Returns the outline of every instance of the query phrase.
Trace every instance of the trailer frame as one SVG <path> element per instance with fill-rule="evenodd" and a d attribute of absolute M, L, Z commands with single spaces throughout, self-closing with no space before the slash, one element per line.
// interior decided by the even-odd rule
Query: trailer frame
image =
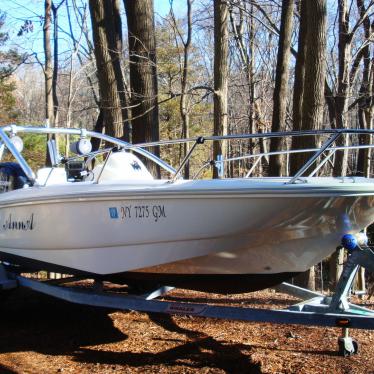
<path fill-rule="evenodd" d="M 120 310 L 132 310 L 142 312 L 150 312 L 194 316 L 243 321 L 276 323 L 281 324 L 296 324 L 308 326 L 342 327 L 342 335 L 338 341 L 339 353 L 344 356 L 349 356 L 358 352 L 358 342 L 348 335 L 351 328 L 374 330 L 374 311 L 351 303 L 348 299 L 354 278 L 360 265 L 374 272 L 374 253 L 372 248 L 368 246 L 358 246 L 353 250 L 349 251 L 348 256 L 334 294 L 330 297 L 287 283 L 283 283 L 275 289 L 281 291 L 304 300 L 285 309 L 267 309 L 231 306 L 224 306 L 205 303 L 193 303 L 186 301 L 180 302 L 156 299 L 167 294 L 173 287 L 163 286 L 141 295 L 129 293 L 121 294 L 104 291 L 102 282 L 96 280 L 92 289 L 84 290 L 74 287 L 68 287 L 63 284 L 71 282 L 77 278 L 62 278 L 58 280 L 42 281 L 29 278 L 9 270 L 6 263 L 0 264 L 0 290 L 4 291 L 18 287 L 25 287 L 41 293 L 73 303 Z"/>

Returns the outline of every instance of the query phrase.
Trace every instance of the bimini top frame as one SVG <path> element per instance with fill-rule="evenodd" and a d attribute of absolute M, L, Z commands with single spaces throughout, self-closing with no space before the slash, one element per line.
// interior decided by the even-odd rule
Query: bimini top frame
<path fill-rule="evenodd" d="M 198 137 L 183 139 L 161 141 L 135 144 L 131 144 L 122 140 L 111 137 L 107 135 L 84 129 L 72 129 L 9 125 L 4 127 L 0 128 L 0 139 L 13 155 L 27 176 L 31 181 L 35 181 L 35 175 L 21 154 L 16 148 L 10 138 L 18 133 L 50 134 L 77 135 L 82 138 L 87 137 L 97 138 L 114 145 L 125 150 L 131 150 L 143 156 L 157 164 L 163 169 L 172 175 L 172 180 L 175 181 L 180 175 L 184 166 L 189 160 L 197 145 L 202 144 L 207 141 L 222 141 L 277 138 L 292 137 L 330 135 L 320 148 L 315 148 L 258 153 L 223 159 L 217 161 L 213 161 L 213 163 L 226 162 L 243 159 L 257 159 L 247 175 L 248 178 L 253 169 L 262 157 L 285 154 L 289 154 L 305 152 L 313 153 L 309 159 L 300 169 L 287 183 L 295 183 L 315 162 L 319 157 L 327 152 L 329 152 L 322 162 L 311 172 L 309 176 L 314 175 L 331 157 L 336 151 L 352 149 L 374 148 L 373 144 L 363 145 L 339 146 L 332 146 L 341 136 L 366 135 L 374 135 L 374 130 L 358 129 L 329 129 L 310 131 L 297 131 L 234 135 Z M 169 145 L 183 144 L 185 143 L 194 143 L 190 150 L 180 165 L 177 170 L 161 159 L 145 149 L 148 148 Z M 202 170 L 212 164 L 212 161 L 204 164 L 195 175 L 194 178 L 198 177 Z"/>

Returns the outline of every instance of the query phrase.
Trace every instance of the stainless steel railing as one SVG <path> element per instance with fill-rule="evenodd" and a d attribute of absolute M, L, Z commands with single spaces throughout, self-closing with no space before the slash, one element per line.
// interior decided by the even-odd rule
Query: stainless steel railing
<path fill-rule="evenodd" d="M 83 129 L 71 129 L 9 125 L 4 127 L 0 128 L 0 140 L 8 148 L 22 168 L 25 173 L 30 180 L 35 180 L 35 175 L 21 154 L 15 147 L 11 141 L 10 136 L 20 133 L 49 134 L 77 135 L 81 137 L 92 137 L 97 138 L 126 150 L 131 150 L 145 157 L 158 165 L 172 175 L 172 181 L 176 181 L 179 177 L 183 168 L 190 159 L 198 145 L 208 142 L 259 139 L 259 138 L 268 139 L 276 137 L 292 137 L 329 135 L 328 139 L 324 142 L 320 148 L 313 148 L 297 150 L 288 150 L 273 152 L 266 152 L 223 159 L 219 161 L 224 163 L 237 160 L 254 159 L 254 162 L 245 177 L 249 177 L 263 157 L 278 155 L 287 155 L 304 152 L 313 154 L 294 176 L 291 177 L 287 183 L 294 183 L 319 159 L 322 154 L 326 156 L 312 171 L 309 176 L 315 175 L 325 163 L 329 161 L 337 151 L 344 151 L 352 149 L 374 148 L 372 144 L 364 145 L 338 146 L 332 146 L 341 136 L 368 135 L 374 135 L 374 130 L 352 129 L 329 129 L 310 131 L 303 131 L 299 132 L 295 131 L 268 133 L 197 137 L 185 139 L 168 140 L 136 144 L 131 144 L 121 140 L 106 135 Z M 184 158 L 179 167 L 176 169 L 158 157 L 145 149 L 147 148 L 161 146 L 182 144 L 185 143 L 193 143 L 192 147 Z M 192 178 L 197 178 L 205 168 L 215 162 L 209 161 L 204 164 Z"/>

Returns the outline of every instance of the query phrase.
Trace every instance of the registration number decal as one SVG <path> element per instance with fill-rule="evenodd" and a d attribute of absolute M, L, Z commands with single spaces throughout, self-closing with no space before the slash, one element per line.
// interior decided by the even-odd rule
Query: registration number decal
<path fill-rule="evenodd" d="M 165 206 L 156 204 L 154 205 L 125 205 L 117 207 L 109 207 L 109 215 L 111 219 L 128 220 L 151 220 L 155 222 L 159 222 L 167 217 Z"/>

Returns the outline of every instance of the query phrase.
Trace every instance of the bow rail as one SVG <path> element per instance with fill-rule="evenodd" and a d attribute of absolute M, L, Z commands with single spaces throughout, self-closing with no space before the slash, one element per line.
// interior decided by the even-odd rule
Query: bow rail
<path fill-rule="evenodd" d="M 374 145 L 370 144 L 334 145 L 343 137 L 351 137 L 365 135 L 374 135 L 374 130 L 364 129 L 329 129 L 305 131 L 271 132 L 265 133 L 195 137 L 185 139 L 167 140 L 135 144 L 131 144 L 122 140 L 103 134 L 84 129 L 58 128 L 11 125 L 0 127 L 0 135 L 1 147 L 6 147 L 15 158 L 31 182 L 35 180 L 35 174 L 19 151 L 12 142 L 12 137 L 20 133 L 30 133 L 42 135 L 75 135 L 84 138 L 97 138 L 104 142 L 107 147 L 103 150 L 89 153 L 83 156 L 91 159 L 112 149 L 108 148 L 108 143 L 123 150 L 130 150 L 155 163 L 171 175 L 171 180 L 175 181 L 179 178 L 184 166 L 189 162 L 195 150 L 198 146 L 207 142 L 280 138 L 304 137 L 309 136 L 328 136 L 319 148 L 289 149 L 273 152 L 262 152 L 254 154 L 248 154 L 235 157 L 222 158 L 205 162 L 194 175 L 193 180 L 201 176 L 202 171 L 212 165 L 223 168 L 225 163 L 241 160 L 250 160 L 254 162 L 244 177 L 250 177 L 258 164 L 265 158 L 278 155 L 289 155 L 301 153 L 311 153 L 312 155 L 293 177 L 289 177 L 288 183 L 294 183 L 316 164 L 314 168 L 309 172 L 308 176 L 314 176 L 326 163 L 330 162 L 337 151 L 372 149 Z M 147 150 L 147 148 L 194 143 L 177 169 Z M 321 156 L 325 157 L 318 163 Z"/>

